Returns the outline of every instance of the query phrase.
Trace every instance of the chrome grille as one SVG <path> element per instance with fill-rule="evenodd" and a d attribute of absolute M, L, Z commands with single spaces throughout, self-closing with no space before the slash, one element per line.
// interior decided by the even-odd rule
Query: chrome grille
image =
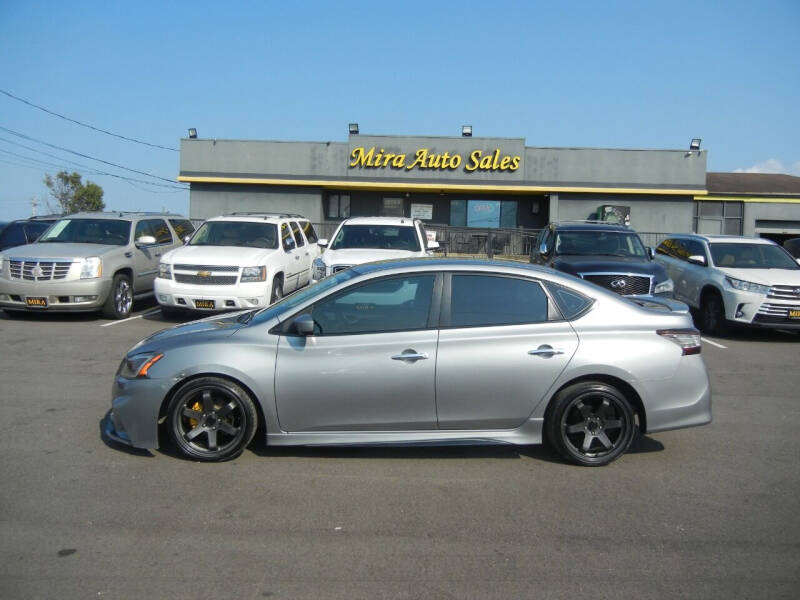
<path fill-rule="evenodd" d="M 239 275 L 213 275 L 202 277 L 195 274 L 174 273 L 175 282 L 190 284 L 201 285 L 232 285 L 236 284 Z"/>
<path fill-rule="evenodd" d="M 205 265 L 177 264 L 173 264 L 173 270 L 181 270 L 194 272 L 201 271 L 231 272 L 238 273 L 240 267 L 236 266 L 229 266 L 225 265 L 221 266 Z"/>
<path fill-rule="evenodd" d="M 793 300 L 800 301 L 800 286 L 773 285 L 769 290 L 767 297 L 772 299 Z"/>
<path fill-rule="evenodd" d="M 39 281 L 62 280 L 66 278 L 73 263 L 69 260 L 46 260 L 40 261 L 34 260 L 14 259 L 10 259 L 10 278 L 15 279 L 34 281 Z"/>
<path fill-rule="evenodd" d="M 800 302 L 793 304 L 778 304 L 765 302 L 761 304 L 758 310 L 758 314 L 779 317 L 788 317 L 789 310 L 800 310 Z"/>
<path fill-rule="evenodd" d="M 647 295 L 651 293 L 651 277 L 622 274 L 598 274 L 594 275 L 590 274 L 581 275 L 582 278 L 621 295 Z"/>
<path fill-rule="evenodd" d="M 353 265 L 336 265 L 332 267 L 332 273 L 336 273 L 347 269 L 351 267 Z"/>

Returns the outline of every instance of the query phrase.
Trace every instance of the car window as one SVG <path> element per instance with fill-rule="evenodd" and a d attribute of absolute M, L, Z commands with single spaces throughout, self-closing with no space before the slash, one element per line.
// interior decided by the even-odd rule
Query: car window
<path fill-rule="evenodd" d="M 688 257 L 692 255 L 688 244 L 689 240 L 685 240 L 678 238 L 668 238 L 661 242 L 657 248 L 656 253 L 666 255 L 680 260 L 687 261 Z M 702 244 L 700 254 L 704 254 L 702 251 Z"/>
<path fill-rule="evenodd" d="M 228 246 L 277 249 L 277 236 L 275 224 L 268 223 L 233 221 L 206 221 L 198 229 L 189 242 L 189 246 Z"/>
<path fill-rule="evenodd" d="M 285 222 L 281 224 L 280 229 L 281 241 L 283 249 L 287 251 L 291 250 L 295 248 L 295 243 L 291 232 L 288 224 Z"/>
<path fill-rule="evenodd" d="M 559 309 L 564 318 L 568 320 L 574 319 L 588 309 L 594 301 L 591 299 L 573 290 L 548 281 L 546 285 Z"/>
<path fill-rule="evenodd" d="M 534 323 L 548 321 L 548 301 L 547 296 L 539 283 L 535 281 L 514 277 L 498 275 L 452 274 L 449 310 L 444 311 L 443 325 L 447 327 L 468 327 Z"/>
<path fill-rule="evenodd" d="M 63 219 L 57 222 L 39 238 L 38 242 L 59 243 L 81 243 L 111 245 L 128 245 L 132 222 L 125 220 L 84 218 L 86 219 Z"/>
<path fill-rule="evenodd" d="M 778 246 L 769 244 L 729 243 L 711 243 L 709 246 L 714 265 L 719 267 L 732 268 L 748 268 L 759 269 L 778 268 L 796 270 L 800 269 L 796 261 L 784 250 Z"/>
<path fill-rule="evenodd" d="M 144 236 L 150 236 L 155 237 L 154 233 L 151 226 L 151 221 L 147 220 L 142 220 L 137 223 L 135 228 L 135 232 L 134 239 L 137 240 Z"/>
<path fill-rule="evenodd" d="M 403 250 L 416 252 L 420 250 L 420 244 L 414 227 L 407 225 L 344 225 L 339 230 L 329 248 L 333 250 L 350 248 Z"/>
<path fill-rule="evenodd" d="M 31 222 L 24 225 L 25 234 L 29 243 L 36 241 L 51 225 L 53 223 L 47 222 Z"/>
<path fill-rule="evenodd" d="M 192 234 L 195 230 L 195 229 L 191 222 L 187 219 L 168 219 L 179 239 L 184 240 L 187 236 Z"/>
<path fill-rule="evenodd" d="M 298 248 L 305 245 L 303 237 L 301 233 L 300 228 L 297 222 L 292 221 L 290 223 L 293 235 L 295 240 Z"/>
<path fill-rule="evenodd" d="M 173 240 L 172 234 L 165 220 L 163 219 L 149 219 L 150 226 L 157 243 L 160 244 L 171 244 Z"/>
<path fill-rule="evenodd" d="M 314 244 L 318 241 L 318 237 L 312 224 L 308 221 L 300 221 L 300 225 L 304 232 L 306 238 L 310 244 Z"/>
<path fill-rule="evenodd" d="M 27 242 L 21 223 L 10 223 L 0 234 L 0 248 L 6 248 L 26 244 Z"/>
<path fill-rule="evenodd" d="M 324 335 L 365 334 L 370 333 L 427 329 L 435 274 L 422 275 L 384 278 L 355 286 L 331 298 L 327 298 L 314 306 L 311 313 L 315 323 L 315 334 Z"/>

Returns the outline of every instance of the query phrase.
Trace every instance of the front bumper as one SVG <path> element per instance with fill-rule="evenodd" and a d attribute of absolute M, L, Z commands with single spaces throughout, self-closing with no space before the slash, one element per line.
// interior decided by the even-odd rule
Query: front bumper
<path fill-rule="evenodd" d="M 111 409 L 108 414 L 104 426 L 104 432 L 110 438 L 118 442 L 138 448 L 155 449 L 159 447 L 158 424 L 162 403 L 170 388 L 168 380 L 146 378 L 128 379 L 116 375 L 112 389 Z"/>
<path fill-rule="evenodd" d="M 1 278 L 0 283 L 0 308 L 14 310 L 35 312 L 39 311 L 62 312 L 96 311 L 103 306 L 111 288 L 112 281 L 103 278 L 66 281 L 25 281 Z M 47 306 L 28 306 L 28 298 L 44 298 Z"/>
<path fill-rule="evenodd" d="M 155 297 L 160 306 L 173 309 L 194 310 L 211 312 L 241 310 L 265 307 L 269 305 L 271 289 L 267 287 L 267 282 L 252 282 L 221 286 L 181 284 L 169 279 L 156 278 L 154 286 Z M 213 301 L 214 308 L 209 308 L 202 306 L 203 301 Z"/>
<path fill-rule="evenodd" d="M 779 329 L 800 329 L 800 299 L 795 301 L 773 298 L 760 294 L 736 290 L 726 289 L 723 294 L 726 316 L 729 321 L 739 324 L 753 327 Z"/>

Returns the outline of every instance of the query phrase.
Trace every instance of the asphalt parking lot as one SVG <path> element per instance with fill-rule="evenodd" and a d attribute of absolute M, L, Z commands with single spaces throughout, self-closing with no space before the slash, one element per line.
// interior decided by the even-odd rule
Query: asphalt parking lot
<path fill-rule="evenodd" d="M 109 407 L 112 377 L 126 349 L 143 337 L 173 323 L 164 321 L 152 304 L 138 304 L 130 321 L 107 321 L 95 315 L 38 315 L 10 320 L 0 312 L 3 349 L 0 359 L 2 486 L 0 501 L 0 598 L 444 598 L 796 598 L 800 596 L 800 352 L 800 334 L 750 331 L 707 340 L 702 350 L 712 378 L 714 422 L 709 426 L 640 437 L 628 454 L 605 469 L 570 467 L 545 448 L 477 447 L 346 449 L 310 448 L 268 449 L 259 441 L 233 462 L 205 465 L 176 458 L 169 448 L 152 452 L 125 449 L 102 439 L 100 423 Z"/>

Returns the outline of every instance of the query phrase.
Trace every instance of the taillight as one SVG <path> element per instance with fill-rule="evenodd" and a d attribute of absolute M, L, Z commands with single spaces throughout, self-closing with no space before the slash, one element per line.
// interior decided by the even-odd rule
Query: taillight
<path fill-rule="evenodd" d="M 657 334 L 671 341 L 682 348 L 682 355 L 688 355 L 699 354 L 701 351 L 701 343 L 700 332 L 694 328 L 688 328 L 686 329 L 679 329 L 657 330 Z"/>

